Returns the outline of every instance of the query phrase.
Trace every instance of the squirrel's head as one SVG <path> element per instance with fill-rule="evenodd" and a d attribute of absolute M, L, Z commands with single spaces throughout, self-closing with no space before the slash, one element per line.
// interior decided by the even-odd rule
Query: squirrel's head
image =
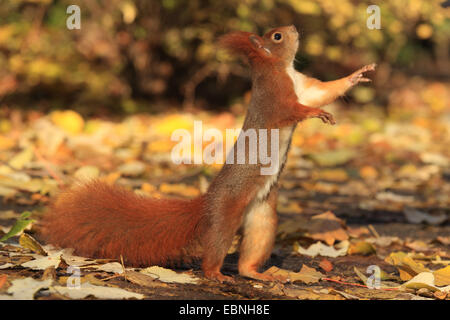
<path fill-rule="evenodd" d="M 268 32 L 263 36 L 264 42 L 264 48 L 270 52 L 275 58 L 290 65 L 293 61 L 297 52 L 299 44 L 299 35 L 294 25 L 290 25 L 273 29 Z"/>
<path fill-rule="evenodd" d="M 253 33 L 240 31 L 232 32 L 221 37 L 219 42 L 224 47 L 231 50 L 235 53 L 243 55 L 248 58 L 251 65 L 262 64 L 266 62 L 279 63 L 287 66 L 293 63 L 299 44 L 299 35 L 294 25 L 289 26 L 279 27 L 271 30 L 261 37 Z"/>

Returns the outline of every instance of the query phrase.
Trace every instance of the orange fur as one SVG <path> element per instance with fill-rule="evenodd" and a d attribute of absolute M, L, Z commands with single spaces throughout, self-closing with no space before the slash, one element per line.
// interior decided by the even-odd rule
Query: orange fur
<path fill-rule="evenodd" d="M 269 58 L 265 55 L 263 51 L 257 49 L 252 45 L 249 37 L 252 36 L 263 42 L 262 38 L 258 36 L 253 33 L 241 31 L 236 31 L 227 34 L 219 38 L 219 45 L 224 48 L 227 49 L 235 54 L 240 55 L 248 59 L 248 62 L 253 65 L 255 64 L 259 64 L 268 60 Z"/>
<path fill-rule="evenodd" d="M 97 258 L 106 258 L 119 259 L 121 254 L 128 265 L 145 266 L 157 264 L 163 265 L 181 260 L 186 261 L 198 254 L 196 241 L 202 229 L 202 197 L 190 200 L 174 199 L 156 199 L 140 196 L 122 187 L 114 186 L 98 181 L 94 181 L 62 193 L 52 205 L 42 221 L 41 236 L 47 241 L 58 246 L 75 248 L 75 253 L 80 255 Z"/>

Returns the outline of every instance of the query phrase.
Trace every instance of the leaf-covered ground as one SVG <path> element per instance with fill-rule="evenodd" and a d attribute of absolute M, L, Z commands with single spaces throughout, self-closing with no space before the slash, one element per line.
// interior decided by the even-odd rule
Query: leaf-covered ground
<path fill-rule="evenodd" d="M 282 176 L 278 208 L 280 220 L 276 244 L 272 256 L 265 266 L 268 272 L 286 275 L 291 279 L 291 283 L 264 283 L 237 276 L 238 236 L 225 262 L 224 272 L 233 275 L 237 284 L 220 284 L 203 279 L 198 264 L 182 266 L 172 270 L 155 267 L 144 269 L 132 269 L 122 265 L 120 260 L 95 260 L 74 256 L 70 249 L 61 250 L 40 242 L 34 231 L 49 199 L 57 194 L 59 188 L 75 181 L 96 177 L 131 188 L 140 193 L 155 197 L 194 197 L 204 192 L 221 165 L 174 165 L 170 155 L 175 142 L 170 139 L 172 131 L 182 128 L 193 131 L 193 120 L 202 120 L 204 128 L 217 128 L 223 132 L 231 128 L 240 128 L 243 118 L 230 113 L 214 114 L 199 112 L 192 114 L 175 112 L 162 115 L 139 115 L 118 120 L 104 119 L 86 119 L 71 111 L 42 114 L 34 112 L 5 111 L 0 119 L 0 247 L 0 299 L 256 299 L 450 299 L 450 149 L 450 125 L 449 88 L 447 84 L 432 81 L 394 92 L 385 108 L 367 105 L 358 110 L 337 104 L 327 109 L 336 115 L 337 126 L 327 126 L 316 120 L 308 120 L 297 127 L 286 168 Z M 81 288 L 76 291 L 68 288 L 79 284 Z"/>

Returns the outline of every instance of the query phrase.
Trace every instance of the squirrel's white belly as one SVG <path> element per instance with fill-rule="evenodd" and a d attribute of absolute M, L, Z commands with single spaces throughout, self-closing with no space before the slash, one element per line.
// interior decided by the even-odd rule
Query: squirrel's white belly
<path fill-rule="evenodd" d="M 277 182 L 282 169 L 286 161 L 289 148 L 291 140 L 292 134 L 295 128 L 295 125 L 290 127 L 281 128 L 279 132 L 278 156 L 277 163 L 277 167 L 274 173 L 270 175 L 268 175 L 265 183 L 262 189 L 258 192 L 256 197 L 258 200 L 262 200 L 266 198 L 270 191 L 273 185 Z"/>

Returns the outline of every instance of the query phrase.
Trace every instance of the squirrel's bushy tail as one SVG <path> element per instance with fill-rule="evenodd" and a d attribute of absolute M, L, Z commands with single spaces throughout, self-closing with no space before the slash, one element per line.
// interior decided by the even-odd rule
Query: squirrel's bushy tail
<path fill-rule="evenodd" d="M 89 257 L 119 259 L 121 254 L 127 264 L 135 266 L 147 266 L 157 264 L 161 265 L 179 261 L 188 261 L 198 247 L 198 242 L 201 231 L 204 214 L 203 196 L 191 200 L 175 199 L 157 199 L 140 196 L 122 187 L 114 186 L 98 181 L 93 181 L 86 184 L 77 186 L 61 193 L 44 217 L 40 231 L 41 238 L 49 243 L 65 248 L 75 248 L 75 254 Z"/>

